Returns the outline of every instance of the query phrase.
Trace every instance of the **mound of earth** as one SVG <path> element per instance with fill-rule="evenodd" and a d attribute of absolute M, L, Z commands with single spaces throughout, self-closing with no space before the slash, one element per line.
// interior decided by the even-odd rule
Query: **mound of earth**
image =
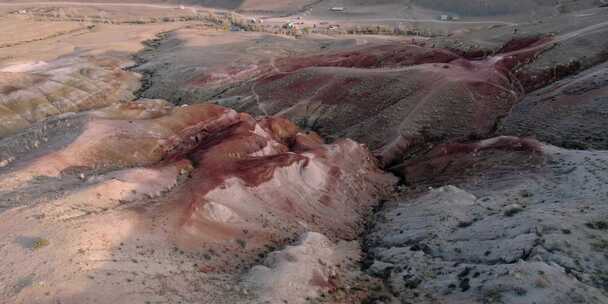
<path fill-rule="evenodd" d="M 606 195 L 608 156 L 605 152 L 573 151 L 542 144 L 536 141 L 509 137 L 501 137 L 471 144 L 442 145 L 418 159 L 404 164 L 403 171 L 408 181 L 421 189 L 401 200 L 388 203 L 385 211 L 380 213 L 366 243 L 370 256 L 368 271 L 384 278 L 388 289 L 388 295 L 377 295 L 378 298 L 394 297 L 404 303 L 603 303 L 608 302 L 605 265 L 607 241 L 605 233 L 607 209 L 603 203 Z M 428 191 L 425 187 L 440 187 Z"/>
<path fill-rule="evenodd" d="M 290 246 L 283 250 L 271 253 L 265 260 L 264 264 L 253 267 L 244 279 L 244 284 L 258 295 L 260 300 L 269 303 L 309 303 L 311 299 L 319 298 L 323 292 L 331 293 L 343 284 L 343 279 L 344 272 L 339 269 L 351 267 L 359 261 L 359 250 L 357 242 L 342 242 L 336 245 L 320 233 L 306 233 L 298 245 Z"/>
<path fill-rule="evenodd" d="M 39 134 L 75 133 L 59 147 L 41 143 L 32 149 L 4 156 L 13 160 L 0 169 L 2 209 L 0 227 L 3 232 L 0 251 L 4 267 L 1 275 L 0 296 L 13 303 L 51 302 L 74 303 L 90 302 L 103 303 L 155 301 L 214 301 L 220 303 L 250 303 L 262 295 L 248 294 L 246 286 L 240 291 L 231 290 L 231 285 L 243 284 L 238 271 L 255 264 L 268 251 L 289 243 L 309 230 L 323 233 L 314 242 L 328 242 L 355 239 L 361 231 L 362 220 L 381 196 L 395 183 L 395 178 L 379 170 L 375 159 L 363 145 L 346 139 L 327 146 L 317 134 L 302 131 L 289 121 L 278 118 L 259 118 L 210 104 L 176 107 L 159 100 L 142 100 L 59 118 L 59 122 L 45 125 L 38 130 Z M 3 147 L 33 140 L 25 132 L 2 140 Z M 330 290 L 327 274 L 312 273 L 322 291 Z M 78 128 L 65 127 L 70 123 L 79 124 Z M 323 252 L 321 258 L 333 261 Z"/>
<path fill-rule="evenodd" d="M 0 69 L 0 138 L 13 134 L 47 118 L 66 113 L 79 112 L 107 106 L 111 104 L 133 99 L 133 91 L 139 88 L 139 78 L 134 74 L 121 69 L 121 61 L 110 58 L 78 57 L 69 57 L 47 62 L 34 62 L 10 65 Z"/>

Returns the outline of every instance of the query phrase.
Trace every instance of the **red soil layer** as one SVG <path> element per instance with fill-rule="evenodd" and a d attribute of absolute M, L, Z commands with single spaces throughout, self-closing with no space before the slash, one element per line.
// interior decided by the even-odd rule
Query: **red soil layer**
<path fill-rule="evenodd" d="M 544 37 L 521 39 L 522 40 L 512 40 L 502 49 L 496 57 L 501 58 L 500 67 L 511 73 L 509 74 L 515 73 L 523 66 L 530 63 L 550 46 L 553 41 L 551 37 L 545 36 Z M 521 81 L 520 73 L 517 73 L 517 78 Z"/>
<path fill-rule="evenodd" d="M 608 94 L 608 64 L 603 64 L 573 77 L 562 80 L 534 93 L 529 95 L 513 109 L 503 122 L 500 129 L 501 134 L 521 136 L 533 136 L 545 142 L 564 147 L 579 149 L 592 149 L 603 150 L 608 147 L 608 127 L 606 98 Z"/>
<path fill-rule="evenodd" d="M 483 171 L 483 167 L 488 166 L 494 170 L 498 170 L 502 167 L 511 165 L 520 166 L 525 163 L 537 163 L 543 160 L 543 152 L 541 144 L 533 139 L 503 136 L 474 143 L 452 143 L 439 145 L 421 157 L 408 161 L 396 168 L 405 178 L 408 183 L 419 184 L 427 184 L 431 181 L 439 183 L 446 180 L 456 180 L 452 176 L 464 176 L 466 171 Z"/>
<path fill-rule="evenodd" d="M 500 49 L 496 57 L 478 57 L 467 54 L 459 55 L 453 51 L 428 47 L 423 44 L 394 44 L 373 46 L 354 51 L 312 55 L 314 56 L 281 58 L 276 61 L 277 72 L 265 78 L 266 82 L 280 79 L 287 73 L 291 73 L 301 69 L 312 67 L 337 67 L 370 69 L 385 68 L 394 68 L 435 63 L 451 63 L 458 59 L 463 67 L 467 61 L 494 61 L 496 69 L 505 74 L 511 73 L 517 67 L 534 59 L 544 48 L 551 41 L 551 37 L 539 36 L 511 40 Z"/>
<path fill-rule="evenodd" d="M 233 119 L 216 119 L 226 113 L 226 109 L 221 107 L 214 106 L 206 107 L 206 111 L 199 111 L 204 115 L 195 115 L 197 123 L 191 125 L 184 129 L 179 133 L 166 140 L 163 148 L 164 160 L 171 161 L 183 158 L 187 154 L 202 143 L 208 141 L 213 136 L 229 127 L 239 123 L 238 117 L 230 117 Z M 195 110 L 191 113 L 197 113 Z"/>
<path fill-rule="evenodd" d="M 425 137 L 424 130 L 430 130 L 431 135 L 443 137 L 475 135 L 483 135 L 493 131 L 497 119 L 507 114 L 523 95 L 523 90 L 509 69 L 537 52 L 513 53 L 506 57 L 495 57 L 474 61 L 461 58 L 452 59 L 447 63 L 420 64 L 409 67 L 378 69 L 333 67 L 315 67 L 298 70 L 292 73 L 280 73 L 258 81 L 255 88 L 260 100 L 273 114 L 299 104 L 323 106 L 320 115 L 331 115 L 320 125 L 325 129 L 341 131 L 356 127 L 371 130 L 380 126 L 379 133 L 358 131 L 354 138 L 368 143 L 379 138 L 383 142 L 380 146 L 388 145 L 401 135 L 408 144 L 393 145 L 400 148 L 380 153 L 383 163 L 387 166 L 395 161 L 419 139 Z M 382 113 L 395 106 L 401 114 L 389 122 L 384 116 L 394 116 L 391 112 Z"/>
<path fill-rule="evenodd" d="M 571 60 L 567 62 L 557 64 L 552 64 L 541 68 L 527 69 L 518 69 L 518 67 L 531 62 L 543 51 L 547 49 L 553 44 L 554 40 L 552 37 L 547 36 L 541 37 L 536 41 L 533 41 L 533 38 L 528 38 L 529 45 L 522 49 L 511 51 L 504 56 L 516 54 L 518 63 L 511 68 L 527 93 L 540 89 L 569 76 L 575 75 L 583 70 L 608 61 L 608 52 L 606 51 L 586 57 L 584 56 L 582 60 Z"/>
<path fill-rule="evenodd" d="M 301 155 L 289 152 L 289 147 L 285 144 L 289 142 L 295 142 L 295 136 L 299 131 L 296 126 L 284 120 L 272 118 L 262 120 L 259 124 L 250 116 L 246 114 L 241 114 L 240 122 L 232 127 L 215 133 L 203 143 L 190 153 L 189 157 L 203 170 L 197 170 L 192 173 L 192 181 L 186 186 L 191 189 L 186 192 L 186 196 L 183 200 L 190 202 L 189 212 L 184 216 L 187 223 L 192 217 L 191 213 L 203 204 L 197 197 L 203 198 L 207 193 L 223 184 L 226 179 L 235 177 L 241 179 L 250 187 L 254 187 L 270 180 L 273 176 L 276 169 L 289 166 L 296 162 L 303 161 L 305 167 L 308 159 Z M 272 140 L 282 144 L 272 148 L 274 154 L 258 156 L 251 156 L 269 147 Z M 261 126 L 272 138 L 267 138 L 255 133 L 256 126 Z M 317 147 L 322 144 L 317 143 Z"/>
<path fill-rule="evenodd" d="M 218 70 L 214 70 L 195 76 L 189 83 L 189 85 L 196 86 L 219 85 L 217 84 L 229 83 L 246 80 L 250 78 L 253 78 L 258 75 L 267 72 L 263 67 L 259 67 L 256 65 L 246 65 L 244 66 L 229 66 Z M 271 69 L 268 66 L 267 69 Z"/>
<path fill-rule="evenodd" d="M 362 47 L 355 50 L 276 59 L 268 63 L 260 63 L 259 74 L 265 76 L 255 80 L 252 86 L 231 93 L 238 95 L 254 94 L 258 103 L 251 105 L 259 108 L 243 110 L 258 111 L 261 106 L 265 112 L 274 115 L 280 113 L 292 119 L 301 119 L 314 124 L 325 134 L 347 133 L 339 136 L 350 136 L 368 144 L 375 149 L 391 145 L 399 148 L 388 147 L 386 151 L 380 153 L 385 164 L 393 163 L 416 142 L 423 142 L 427 136 L 444 138 L 474 136 L 484 136 L 494 131 L 498 119 L 507 115 L 509 110 L 524 96 L 526 89 L 520 82 L 520 75 L 516 74 L 520 67 L 532 61 L 551 44 L 551 37 L 529 37 L 510 41 L 494 56 L 471 60 L 470 54 L 459 55 L 455 52 L 413 43 L 409 44 L 397 43 Z M 372 139 L 370 134 L 376 127 L 379 133 Z M 400 137 L 405 144 L 395 144 Z"/>
<path fill-rule="evenodd" d="M 277 59 L 276 64 L 278 71 L 258 81 L 259 86 L 283 80 L 289 75 L 305 68 L 318 67 L 335 67 L 365 69 L 372 69 L 385 68 L 388 73 L 394 68 L 409 66 L 424 65 L 431 63 L 445 63 L 444 70 L 433 71 L 448 77 L 455 74 L 450 69 L 450 63 L 462 68 L 458 77 L 465 79 L 477 79 L 481 82 L 494 83 L 496 78 L 495 74 L 508 80 L 517 92 L 521 91 L 513 74 L 516 68 L 533 60 L 538 54 L 544 50 L 544 46 L 549 43 L 550 39 L 546 37 L 533 37 L 510 41 L 504 46 L 499 55 L 481 60 L 470 60 L 457 55 L 451 51 L 425 47 L 412 44 L 401 44 L 374 46 L 355 51 L 302 57 Z M 272 91 L 272 99 L 296 99 L 328 83 L 332 76 L 325 74 L 288 82 L 280 91 Z M 353 77 L 336 80 L 335 84 L 318 99 L 332 103 L 346 97 L 339 90 L 345 91 L 349 88 L 359 86 L 362 82 L 353 71 Z M 463 70 L 471 75 L 461 74 Z M 434 82 L 427 85 L 432 87 Z"/>
<path fill-rule="evenodd" d="M 247 114 L 239 114 L 233 110 L 210 104 L 203 104 L 174 108 L 151 102 L 142 102 L 141 106 L 131 105 L 107 108 L 92 114 L 82 133 L 76 140 L 57 152 L 40 157 L 15 174 L 13 179 L 27 180 L 33 176 L 66 174 L 78 167 L 88 175 L 88 168 L 99 168 L 107 163 L 113 167 L 106 170 L 168 164 L 177 171 L 174 180 L 167 182 L 172 189 L 180 178 L 184 181 L 175 190 L 163 196 L 164 203 L 144 205 L 137 209 L 141 225 L 136 231 L 157 235 L 188 251 L 200 253 L 202 248 L 220 250 L 235 250 L 250 257 L 267 250 L 269 245 L 283 245 L 303 231 L 319 231 L 333 238 L 347 239 L 356 237 L 362 227 L 362 219 L 381 195 L 385 194 L 396 180 L 379 169 L 376 161 L 366 147 L 351 140 L 340 141 L 326 146 L 317 134 L 303 131 L 287 120 L 277 117 L 256 119 Z M 227 267 L 238 267 L 230 255 L 223 255 Z M 145 112 L 153 113 L 153 118 L 135 118 L 146 117 Z M 159 106 L 166 112 L 157 117 Z"/>
<path fill-rule="evenodd" d="M 261 151 L 271 145 L 270 140 L 254 133 L 257 122 L 250 116 L 246 114 L 241 114 L 241 121 L 233 127 L 214 134 L 212 139 L 207 140 L 188 156 L 199 166 L 206 169 L 194 172 L 192 176 L 194 180 L 200 180 L 200 183 L 196 183 L 196 195 L 204 196 L 209 191 L 219 186 L 226 178 L 237 177 L 242 180 L 250 187 L 255 187 L 271 179 L 275 169 L 289 166 L 295 162 L 303 161 L 305 166 L 308 159 L 301 155 L 289 152 L 288 142 L 295 142 L 295 136 L 299 131 L 296 126 L 290 123 L 278 122 L 278 119 L 263 119 L 258 126 L 269 127 L 263 131 L 267 131 L 273 137 L 271 139 L 283 144 L 274 148 L 278 154 L 259 156 L 250 156 Z M 317 143 L 318 148 L 322 143 Z"/>
<path fill-rule="evenodd" d="M 335 67 L 366 68 L 399 67 L 430 63 L 446 63 L 458 58 L 457 55 L 447 50 L 423 48 L 413 44 L 391 44 L 369 47 L 354 51 L 315 55 L 306 57 L 292 58 L 282 58 L 277 60 L 276 65 L 280 72 L 290 72 L 309 67 Z"/>
<path fill-rule="evenodd" d="M 316 97 L 325 104 L 331 105 L 335 104 L 339 104 L 352 99 L 351 95 L 352 89 L 359 87 L 365 80 L 354 77 L 347 77 L 343 78 L 332 79 L 329 86 L 319 94 Z"/>
<path fill-rule="evenodd" d="M 340 238 L 354 237 L 358 232 L 360 219 L 384 188 L 392 183 L 392 179 L 379 171 L 371 154 L 362 146 L 351 141 L 343 141 L 330 146 L 324 145 L 320 137 L 314 133 L 302 131 L 292 123 L 282 118 L 265 118 L 256 120 L 247 114 L 240 114 L 237 123 L 219 129 L 199 128 L 200 134 L 188 133 L 187 138 L 199 138 L 193 141 L 181 141 L 182 146 L 173 150 L 187 153 L 172 154 L 173 159 L 179 155 L 187 156 L 195 165 L 189 179 L 171 199 L 174 203 L 162 209 L 176 224 L 175 236 L 179 244 L 185 248 L 194 248 L 198 246 L 233 246 L 236 239 L 247 240 L 249 250 L 258 250 L 270 242 L 284 243 L 286 239 L 302 232 L 303 226 Z M 222 214 L 218 219 L 216 213 Z"/>
<path fill-rule="evenodd" d="M 481 151 L 490 150 L 517 151 L 524 151 L 532 153 L 541 153 L 541 145 L 536 141 L 531 139 L 512 137 L 499 137 L 490 140 L 474 143 L 458 143 L 444 144 L 436 147 L 427 154 L 428 159 L 434 158 L 452 156 L 455 154 L 470 153 L 477 153 Z"/>
<path fill-rule="evenodd" d="M 544 36 L 530 36 L 528 37 L 524 37 L 513 39 L 507 42 L 497 53 L 499 54 L 503 54 L 532 48 L 538 46 L 547 42 L 551 38 Z"/>
<path fill-rule="evenodd" d="M 576 73 L 581 70 L 581 62 L 574 61 L 567 64 L 560 64 L 548 69 L 538 70 L 533 71 L 523 70 L 516 73 L 517 77 L 520 81 L 527 92 L 533 92 L 559 80 Z M 606 57 L 608 60 L 608 55 Z"/>
<path fill-rule="evenodd" d="M 273 98 L 287 100 L 304 98 L 314 92 L 319 88 L 328 83 L 333 79 L 332 75 L 316 75 L 313 77 L 307 78 L 300 81 L 291 81 L 287 80 L 282 89 L 273 92 Z M 272 84 L 282 80 L 289 76 L 289 74 L 276 74 L 259 80 L 256 84 L 262 86 L 266 84 Z"/>

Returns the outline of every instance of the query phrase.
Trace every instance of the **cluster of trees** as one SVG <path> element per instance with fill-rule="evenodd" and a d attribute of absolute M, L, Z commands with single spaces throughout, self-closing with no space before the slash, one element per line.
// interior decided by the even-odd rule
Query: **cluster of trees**
<path fill-rule="evenodd" d="M 220 26 L 225 30 L 239 29 L 245 31 L 263 31 L 264 27 L 257 20 L 232 13 L 225 13 L 217 14 L 213 12 L 209 12 L 204 20 L 211 22 Z"/>

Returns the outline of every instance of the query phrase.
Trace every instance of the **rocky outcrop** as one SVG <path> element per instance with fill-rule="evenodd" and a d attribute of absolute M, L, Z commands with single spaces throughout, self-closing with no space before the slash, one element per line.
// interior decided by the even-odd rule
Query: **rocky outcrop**
<path fill-rule="evenodd" d="M 566 150 L 528 140 L 504 137 L 469 145 L 442 145 L 418 161 L 406 164 L 404 171 L 409 181 L 415 182 L 420 190 L 402 200 L 387 204 L 386 211 L 381 213 L 367 241 L 370 257 L 368 271 L 384 278 L 390 292 L 403 303 L 433 303 L 437 302 L 462 303 L 603 303 L 608 301 L 605 260 L 606 253 L 605 220 L 607 210 L 602 202 L 606 194 L 608 155 L 604 152 L 587 152 Z M 428 186 L 440 188 L 424 190 Z"/>
<path fill-rule="evenodd" d="M 276 118 L 259 118 L 210 104 L 176 107 L 159 100 L 141 100 L 65 117 L 62 121 L 43 125 L 34 133 L 23 133 L 4 139 L 0 146 L 21 142 L 29 148 L 9 155 L 11 160 L 0 172 L 0 229 L 7 232 L 1 238 L 0 256 L 4 260 L 0 288 L 0 298 L 15 303 L 30 303 L 32 298 L 46 304 L 58 300 L 67 303 L 96 302 L 100 303 L 158 301 L 189 302 L 221 300 L 227 303 L 249 303 L 268 297 L 263 294 L 249 294 L 247 286 L 236 292 L 230 288 L 243 280 L 237 274 L 258 263 L 266 253 L 291 243 L 307 231 L 318 231 L 324 234 L 309 240 L 314 246 L 355 239 L 362 228 L 362 221 L 379 198 L 391 188 L 395 178 L 379 170 L 375 160 L 365 146 L 347 139 L 327 146 L 317 134 L 303 131 L 287 120 Z M 319 264 L 319 273 L 313 272 L 313 286 L 326 290 L 331 274 Z M 33 135 L 60 138 L 62 133 L 70 140 L 32 145 Z M 316 261 L 317 254 L 301 255 L 302 260 Z M 70 128 L 65 125 L 76 122 L 79 128 Z M 327 256 L 328 265 L 338 262 Z"/>
<path fill-rule="evenodd" d="M 188 156 L 197 166 L 176 198 L 182 208 L 179 221 L 182 233 L 178 238 L 186 246 L 197 246 L 201 243 L 241 240 L 241 246 L 251 249 L 261 248 L 270 241 L 280 243 L 294 235 L 310 230 L 322 232 L 332 238 L 355 238 L 360 228 L 362 216 L 366 214 L 378 193 L 393 180 L 377 169 L 375 160 L 365 147 L 350 140 L 342 140 L 326 147 L 317 135 L 300 131 L 296 126 L 284 119 L 272 118 L 257 121 L 247 114 L 241 114 L 239 123 L 218 132 L 210 133 L 210 138 L 201 140 L 201 145 Z"/>
<path fill-rule="evenodd" d="M 319 298 L 323 292 L 328 293 L 334 291 L 343 284 L 342 277 L 349 264 L 355 264 L 359 259 L 359 250 L 357 242 L 343 242 L 339 244 L 335 244 L 321 234 L 315 233 L 308 233 L 301 238 L 299 244 L 272 253 L 265 259 L 264 264 L 253 267 L 245 276 L 243 280 L 243 285 L 255 292 L 262 303 L 308 303 L 313 299 Z"/>

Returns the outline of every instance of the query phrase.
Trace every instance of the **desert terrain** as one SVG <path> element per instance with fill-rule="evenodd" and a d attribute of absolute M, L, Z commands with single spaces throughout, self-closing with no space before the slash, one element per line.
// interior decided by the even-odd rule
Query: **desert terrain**
<path fill-rule="evenodd" d="M 54 1 L 8 0 L 0 2 L 0 303 L 108 303 L 307 303 L 430 304 L 608 303 L 608 38 L 608 2 L 603 0 L 556 1 L 418 0 L 208 0 Z"/>

